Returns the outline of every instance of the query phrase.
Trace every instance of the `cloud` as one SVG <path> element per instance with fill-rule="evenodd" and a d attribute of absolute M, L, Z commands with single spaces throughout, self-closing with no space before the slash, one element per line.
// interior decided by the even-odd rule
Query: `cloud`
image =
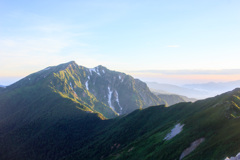
<path fill-rule="evenodd" d="M 138 78 L 144 81 L 156 82 L 163 83 L 179 85 L 195 83 L 199 83 L 218 82 L 224 82 L 235 81 L 240 80 L 240 69 L 226 69 L 222 70 L 159 70 L 131 71 L 126 72 L 136 78 Z"/>
<path fill-rule="evenodd" d="M 181 46 L 179 45 L 169 45 L 166 47 L 171 48 L 179 48 Z"/>
<path fill-rule="evenodd" d="M 221 69 L 219 70 L 140 70 L 134 71 L 130 71 L 128 72 L 138 74 L 142 73 L 146 74 L 146 73 L 150 74 L 167 75 L 240 75 L 240 69 Z"/>
<path fill-rule="evenodd" d="M 61 26 L 50 24 L 52 25 L 48 25 L 29 28 L 30 33 L 35 33 L 36 30 L 38 34 L 32 34 L 10 36 L 0 37 L 0 67 L 5 69 L 0 71 L 0 76 L 22 76 L 38 70 L 49 65 L 55 65 L 69 61 L 79 59 L 84 60 L 91 63 L 96 60 L 93 55 L 91 58 L 86 58 L 87 55 L 91 55 L 97 49 L 85 41 L 85 37 L 89 37 L 89 33 L 78 31 L 70 31 L 71 26 Z"/>

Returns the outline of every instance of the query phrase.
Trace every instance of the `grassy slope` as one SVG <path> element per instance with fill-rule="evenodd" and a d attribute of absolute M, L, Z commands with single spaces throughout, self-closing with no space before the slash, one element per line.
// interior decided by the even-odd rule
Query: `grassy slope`
<path fill-rule="evenodd" d="M 197 160 L 208 159 L 210 160 L 223 159 L 228 156 L 232 156 L 237 154 L 240 150 L 240 140 L 239 136 L 240 132 L 239 125 L 240 127 L 240 122 L 238 118 L 234 118 L 231 114 L 235 113 L 235 116 L 240 113 L 238 108 L 234 105 L 232 105 L 232 102 L 238 106 L 240 105 L 239 95 L 240 95 L 239 91 L 235 90 L 235 91 L 213 98 L 207 100 L 199 101 L 195 103 L 189 105 L 184 112 L 191 108 L 193 108 L 195 114 L 187 115 L 184 113 L 182 113 L 183 117 L 181 118 L 176 117 L 175 121 L 177 120 L 183 124 L 185 124 L 183 131 L 178 135 L 172 139 L 168 141 L 163 140 L 167 133 L 170 132 L 171 127 L 166 130 L 162 129 L 151 131 L 145 136 L 131 143 L 130 144 L 109 157 L 107 159 L 179 159 L 180 156 L 183 150 L 190 146 L 192 142 L 200 138 L 204 137 L 205 141 L 193 152 L 188 156 L 183 159 L 190 160 Z M 179 106 L 177 105 L 169 108 L 175 108 Z M 173 112 L 173 116 L 175 115 Z"/>
<path fill-rule="evenodd" d="M 79 142 L 83 140 L 92 132 L 100 126 L 106 124 L 102 120 L 106 118 L 102 114 L 95 112 L 95 114 L 89 112 L 95 111 L 76 100 L 60 93 L 52 88 L 49 84 L 49 81 L 53 80 L 50 74 L 45 78 L 38 79 L 41 73 L 36 73 L 22 80 L 6 89 L 1 93 L 0 100 L 0 159 L 52 159 L 57 157 L 61 157 L 73 150 L 74 142 Z M 67 147 L 66 151 L 62 152 L 62 147 Z M 76 143 L 75 148 L 79 147 Z"/>
<path fill-rule="evenodd" d="M 79 142 L 86 138 L 90 132 L 94 131 L 101 124 L 97 125 L 105 118 L 100 114 L 92 114 L 85 112 L 91 110 L 78 102 L 68 98 L 63 97 L 57 93 L 52 91 L 49 88 L 39 87 L 35 85 L 19 89 L 14 89 L 8 92 L 8 94 L 2 95 L 0 99 L 0 113 L 1 117 L 0 122 L 1 127 L 0 128 L 0 159 L 52 159 L 61 157 L 71 151 L 72 151 L 74 142 Z M 63 152 L 60 150 L 66 147 L 67 149 Z"/>
<path fill-rule="evenodd" d="M 19 119 L 20 122 L 16 125 L 12 125 L 12 128 L 1 128 L 1 132 L 10 131 L 5 135 L 1 134 L 0 143 L 1 159 L 100 159 L 179 159 L 183 150 L 190 146 L 192 142 L 200 138 L 204 137 L 205 141 L 193 152 L 183 159 L 194 159 L 198 160 L 203 159 L 222 159 L 228 156 L 236 155 L 240 150 L 240 138 L 237 137 L 240 133 L 239 127 L 240 123 L 238 117 L 240 114 L 239 108 L 240 104 L 240 90 L 234 90 L 234 91 L 212 98 L 191 103 L 181 103 L 170 107 L 156 106 L 141 110 L 137 110 L 128 115 L 108 120 L 102 120 L 95 114 L 89 114 L 78 109 L 79 112 L 75 114 L 77 103 L 73 103 L 70 99 L 66 98 L 60 105 L 53 102 L 59 98 L 59 94 L 53 92 L 47 96 L 53 101 L 49 101 L 50 105 L 53 110 L 47 110 L 47 112 L 41 112 L 41 110 L 37 110 L 41 106 L 36 106 L 31 109 L 36 109 L 35 115 L 29 115 L 37 118 L 25 124 L 26 119 Z M 183 123 L 184 127 L 182 132 L 172 139 L 168 141 L 163 140 L 165 137 L 177 123 Z M 47 100 L 41 99 L 42 95 L 38 93 L 38 102 Z M 17 113 L 13 113 L 15 118 L 19 116 Z M 4 120 L 1 120 L 1 126 L 4 126 Z M 26 105 L 30 102 L 23 101 Z M 66 111 L 66 105 L 70 107 Z M 61 115 L 63 109 L 65 113 Z M 48 105 L 43 107 L 49 107 Z"/>
<path fill-rule="evenodd" d="M 223 159 L 227 156 L 236 155 L 240 150 L 240 138 L 238 138 L 240 131 L 239 127 L 240 123 L 239 118 L 235 118 L 240 114 L 238 106 L 240 106 L 240 90 L 234 90 L 234 91 L 215 97 L 193 103 L 182 103 L 169 107 L 158 106 L 152 107 L 142 110 L 138 110 L 125 117 L 121 117 L 111 121 L 111 125 L 94 137 L 90 138 L 91 140 L 88 144 L 64 159 L 120 159 L 174 159 L 178 159 L 183 151 L 184 150 L 189 147 L 192 142 L 204 136 L 205 140 L 194 152 L 184 158 L 190 160 L 194 159 L 198 160 L 207 159 Z M 165 137 L 178 122 L 184 124 L 183 131 L 172 139 L 168 141 L 163 140 Z"/>
<path fill-rule="evenodd" d="M 160 98 L 163 99 L 166 103 L 166 104 L 170 106 L 181 102 L 194 102 L 198 99 L 190 98 L 189 98 L 185 96 L 174 94 L 165 94 L 159 93 L 155 91 L 152 92 Z"/>
<path fill-rule="evenodd" d="M 184 98 L 178 95 L 174 95 L 160 94 L 156 94 L 159 98 L 164 99 L 169 106 L 182 102 L 187 102 Z"/>
<path fill-rule="evenodd" d="M 152 107 L 142 110 L 138 110 L 124 117 L 113 120 L 111 126 L 103 130 L 97 137 L 98 138 L 93 138 L 91 142 L 86 147 L 66 158 L 75 159 L 83 158 L 84 159 L 99 159 L 99 157 L 105 157 L 112 153 L 119 150 L 119 149 L 124 148 L 135 141 L 140 140 L 149 136 L 153 132 L 164 131 L 173 125 L 186 111 L 187 107 L 183 110 L 183 106 L 176 108 L 172 109 L 161 106 Z M 176 114 L 171 117 L 170 114 Z M 189 105 L 190 103 L 186 104 Z M 88 149 L 91 148 L 91 150 Z"/>

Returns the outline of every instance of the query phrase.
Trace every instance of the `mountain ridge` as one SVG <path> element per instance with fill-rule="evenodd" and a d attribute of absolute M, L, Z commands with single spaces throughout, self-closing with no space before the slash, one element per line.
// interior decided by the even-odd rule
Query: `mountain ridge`
<path fill-rule="evenodd" d="M 163 94 L 156 92 L 153 91 L 154 94 L 157 95 L 157 96 L 165 101 L 167 105 L 171 106 L 172 105 L 183 102 L 193 102 L 197 101 L 197 99 L 191 98 L 187 98 L 189 97 L 173 94 Z"/>
<path fill-rule="evenodd" d="M 99 65 L 93 68 L 88 68 L 81 66 L 77 65 L 75 61 L 70 62 L 66 63 L 55 66 L 48 67 L 35 73 L 29 75 L 15 83 L 9 86 L 1 92 L 11 91 L 20 87 L 27 87 L 37 85 L 41 85 L 48 88 L 66 98 L 70 98 L 71 100 L 76 101 L 82 104 L 88 108 L 87 110 L 93 112 L 98 112 L 109 118 L 115 117 L 117 115 L 125 114 L 129 113 L 134 110 L 139 108 L 143 108 L 147 107 L 151 105 L 163 104 L 164 102 L 159 98 L 152 93 L 151 93 L 146 84 L 124 73 L 109 70 L 105 67 Z"/>
<path fill-rule="evenodd" d="M 238 87 L 239 85 L 240 87 L 240 80 L 236 80 L 238 81 L 221 82 L 210 82 L 206 83 L 192 84 L 187 84 L 183 86 L 190 89 L 194 89 L 202 91 L 207 92 L 207 95 L 212 96 L 213 96 L 226 92 L 230 90 L 232 90 Z"/>
<path fill-rule="evenodd" d="M 194 98 L 199 99 L 207 98 L 206 96 L 207 92 L 201 91 L 194 89 L 178 86 L 170 84 L 163 84 L 155 82 L 146 82 L 149 88 L 153 91 L 164 94 L 174 94 L 186 96 L 190 98 Z"/>

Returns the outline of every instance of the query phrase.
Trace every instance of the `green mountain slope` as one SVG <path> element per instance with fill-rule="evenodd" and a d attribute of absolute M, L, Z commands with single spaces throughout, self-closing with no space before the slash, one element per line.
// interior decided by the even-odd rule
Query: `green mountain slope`
<path fill-rule="evenodd" d="M 87 136 L 100 121 L 106 117 L 99 113 L 91 114 L 87 112 L 92 110 L 78 102 L 68 98 L 63 97 L 57 93 L 52 91 L 44 87 L 35 85 L 22 88 L 23 89 L 14 89 L 10 91 L 2 93 L 0 101 L 0 118 L 0 159 L 43 159 L 47 157 L 51 159 L 54 157 L 58 157 L 58 154 L 54 153 L 56 149 L 62 146 L 63 141 L 65 146 L 71 146 L 68 143 L 68 138 L 80 140 Z M 71 131 L 77 132 L 77 137 L 73 135 Z M 64 153 L 59 152 L 59 156 Z M 54 151 L 50 150 L 54 147 Z M 44 158 L 40 156 L 44 154 Z"/>
<path fill-rule="evenodd" d="M 43 122 L 28 124 L 5 135 L 1 144 L 8 144 L 13 151 L 8 154 L 9 150 L 2 146 L 1 150 L 4 151 L 2 155 L 7 155 L 4 159 L 20 159 L 19 157 L 34 159 L 132 159 L 179 159 L 185 150 L 194 142 L 200 143 L 194 151 L 182 158 L 188 160 L 197 159 L 197 160 L 206 159 L 223 159 L 228 156 L 236 155 L 239 151 L 240 140 L 238 136 L 240 133 L 239 127 L 240 123 L 238 117 L 240 114 L 239 108 L 240 104 L 240 89 L 235 90 L 216 97 L 191 103 L 180 103 L 170 107 L 160 106 L 155 106 L 141 110 L 137 110 L 128 115 L 109 120 L 94 119 L 86 121 L 89 118 L 68 120 L 64 119 L 59 121 L 47 128 L 39 128 Z M 181 132 L 170 139 L 166 141 L 166 137 L 177 124 L 181 124 L 183 127 Z M 31 145 L 31 149 L 27 148 Z"/>
<path fill-rule="evenodd" d="M 64 116 L 61 119 L 48 121 L 48 119 L 38 119 L 25 123 L 24 120 L 19 124 L 23 123 L 21 126 L 7 125 L 8 127 L 1 127 L 0 134 L 1 132 L 0 145 L 1 159 L 102 159 L 179 159 L 184 153 L 186 156 L 182 159 L 194 159 L 198 160 L 203 159 L 223 159 L 228 156 L 236 155 L 239 151 L 240 140 L 238 136 L 240 133 L 239 127 L 240 123 L 239 119 L 240 113 L 239 107 L 240 105 L 240 88 L 216 97 L 191 103 L 180 103 L 170 107 L 160 106 L 155 106 L 144 109 L 137 110 L 128 115 L 108 120 L 103 120 L 95 114 L 89 114 L 86 112 L 80 112 L 83 116 L 70 117 Z M 182 130 L 179 134 L 173 135 L 171 139 L 167 140 L 166 138 L 177 125 L 182 126 Z M 199 144 L 194 151 L 187 155 L 184 152 L 188 147 L 199 142 Z M 44 116 L 49 118 L 52 116 Z"/>
<path fill-rule="evenodd" d="M 179 159 L 185 149 L 189 147 L 194 141 L 204 138 L 204 141 L 191 153 L 183 158 L 187 160 L 197 160 L 208 159 L 210 160 L 223 159 L 228 156 L 234 156 L 240 152 L 239 143 L 240 145 L 240 140 L 238 136 L 240 132 L 239 128 L 240 122 L 238 117 L 240 113 L 239 104 L 240 106 L 240 89 L 236 89 L 236 90 L 216 97 L 196 102 L 197 103 L 180 104 L 167 108 L 171 114 L 168 119 L 172 119 L 171 124 L 164 124 L 165 127 L 172 126 L 167 129 L 158 125 L 154 130 L 147 132 L 145 136 L 136 140 L 106 159 L 136 159 L 142 157 L 141 159 Z M 166 135 L 177 123 L 184 124 L 183 129 L 180 133 L 170 140 L 164 140 Z M 174 109 L 174 112 L 169 110 Z"/>
<path fill-rule="evenodd" d="M 239 128 L 240 122 L 238 117 L 240 113 L 239 107 L 240 105 L 240 88 L 222 95 L 193 103 L 182 103 L 169 107 L 160 106 L 150 107 L 146 109 L 136 111 L 122 118 L 115 119 L 111 126 L 107 127 L 100 135 L 92 139 L 90 143 L 86 146 L 63 159 L 81 159 L 81 157 L 88 159 L 155 159 L 180 159 L 186 149 L 190 147 L 192 143 L 200 143 L 199 144 L 194 151 L 182 158 L 188 160 L 194 159 L 198 160 L 207 159 L 213 160 L 218 159 L 223 159 L 228 156 L 235 156 L 240 150 L 239 146 L 240 142 L 239 136 L 240 132 Z M 183 128 L 181 132 L 169 140 L 164 139 L 169 134 L 176 124 L 182 124 Z"/>
<path fill-rule="evenodd" d="M 197 100 L 193 98 L 187 98 L 189 97 L 173 94 L 163 94 L 155 92 L 152 92 L 160 98 L 163 99 L 166 103 L 166 104 L 170 106 L 181 102 L 193 102 Z"/>

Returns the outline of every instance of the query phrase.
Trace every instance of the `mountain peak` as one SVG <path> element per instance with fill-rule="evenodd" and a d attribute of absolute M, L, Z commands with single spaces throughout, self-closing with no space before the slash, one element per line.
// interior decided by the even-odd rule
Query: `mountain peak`
<path fill-rule="evenodd" d="M 240 88 L 236 88 L 232 91 L 236 92 L 240 92 Z"/>
<path fill-rule="evenodd" d="M 78 64 L 74 61 L 71 61 L 66 64 L 72 64 L 76 65 Z"/>
<path fill-rule="evenodd" d="M 75 61 L 71 61 L 64 64 L 62 64 L 63 65 L 65 66 L 66 65 L 68 67 L 68 66 L 72 65 L 72 66 L 78 66 L 78 64 Z M 61 64 L 60 65 L 61 65 Z"/>
<path fill-rule="evenodd" d="M 79 66 L 74 60 L 69 62 L 65 63 L 55 66 L 48 67 L 38 72 L 32 74 L 24 78 L 17 83 L 11 86 L 13 88 L 35 86 L 37 83 L 40 87 L 42 85 L 49 86 L 54 92 L 71 99 L 82 104 L 87 107 L 87 110 L 97 113 L 101 113 L 107 118 L 111 118 L 119 114 L 126 114 L 131 112 L 136 109 L 143 108 L 153 105 L 163 104 L 164 102 L 149 90 L 145 83 L 141 82 L 140 80 L 136 80 L 132 77 L 123 73 L 110 70 L 103 66 L 99 65 L 93 68 L 87 68 L 83 66 Z"/>
<path fill-rule="evenodd" d="M 108 70 L 105 66 L 99 65 L 93 68 L 96 68 L 94 69 L 103 70 Z"/>
<path fill-rule="evenodd" d="M 64 64 L 64 66 L 72 64 L 72 65 L 76 65 L 78 64 L 74 61 L 68 61 L 70 62 L 62 63 L 56 66 L 63 66 Z"/>
<path fill-rule="evenodd" d="M 93 68 L 107 68 L 105 66 L 99 65 L 95 67 Z"/>

